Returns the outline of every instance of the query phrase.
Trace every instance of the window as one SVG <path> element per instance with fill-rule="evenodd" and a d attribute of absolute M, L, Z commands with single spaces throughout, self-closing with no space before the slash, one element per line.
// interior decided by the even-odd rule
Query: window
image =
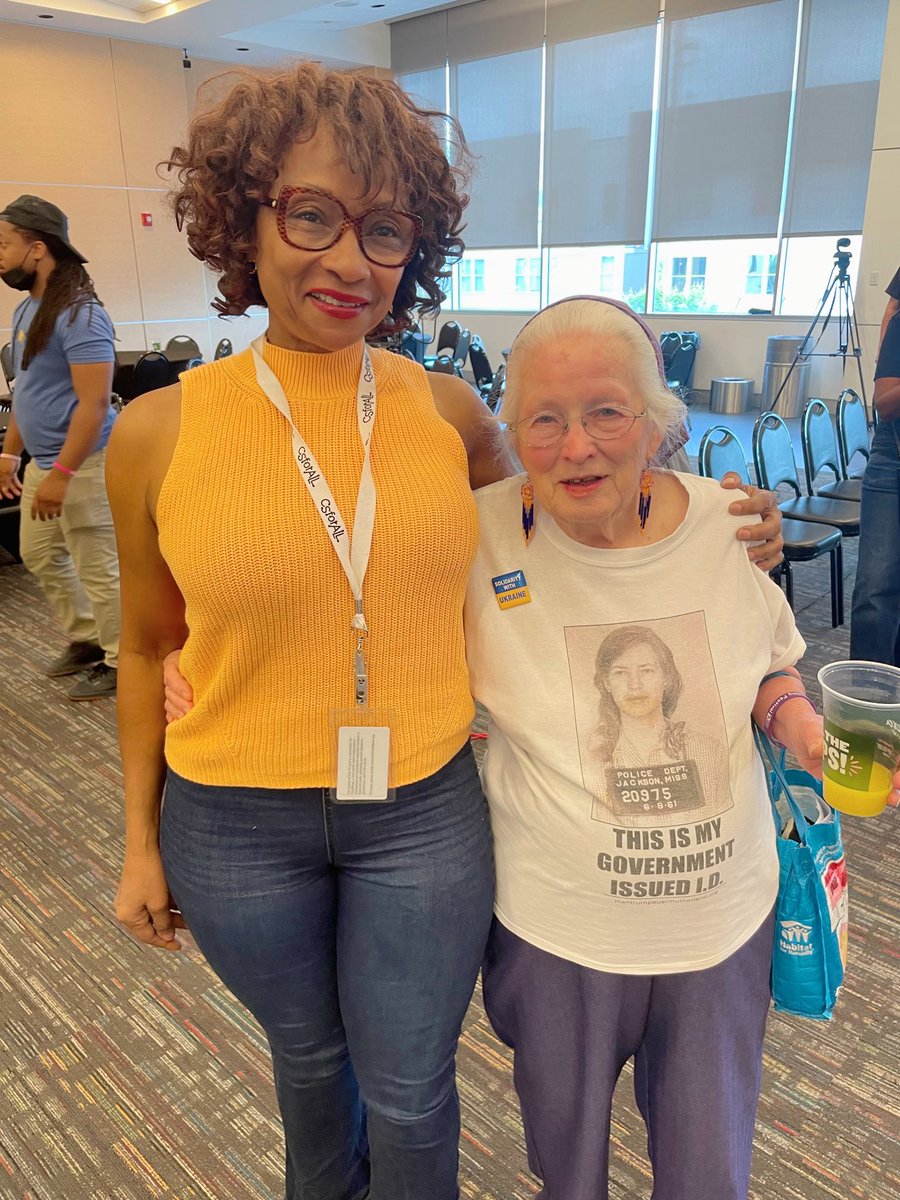
<path fill-rule="evenodd" d="M 626 302 L 636 311 L 643 313 L 646 309 L 646 290 L 649 255 L 648 248 L 642 245 L 599 246 L 583 245 L 550 248 L 546 255 L 548 279 L 547 299 L 550 303 L 572 295 L 597 293 Z"/>
<path fill-rule="evenodd" d="M 835 270 L 836 237 L 831 236 L 819 237 L 795 237 L 786 239 L 783 245 L 783 275 L 777 312 L 782 315 L 811 314 L 816 313 Z M 858 290 L 857 269 L 862 238 L 858 235 L 850 237 L 849 281 L 852 289 Z M 837 322 L 838 304 L 836 300 L 833 312 L 833 322 Z"/>
<path fill-rule="evenodd" d="M 768 270 L 772 271 L 773 289 L 777 249 L 777 240 L 753 238 L 661 243 L 654 247 L 656 260 L 652 272 L 655 283 L 651 312 L 746 312 L 753 307 L 760 307 L 760 289 L 768 284 Z M 754 277 L 757 285 L 755 293 L 750 285 Z M 763 307 L 772 307 L 771 299 Z"/>
<path fill-rule="evenodd" d="M 466 310 L 489 311 L 535 312 L 541 305 L 541 253 L 535 246 L 527 246 L 508 249 L 479 249 L 468 252 L 456 267 L 456 307 Z"/>
<path fill-rule="evenodd" d="M 605 296 L 610 294 L 614 288 L 614 272 L 616 260 L 614 256 L 605 254 L 601 256 L 599 284 L 600 293 Z"/>
<path fill-rule="evenodd" d="M 749 257 L 745 291 L 747 295 L 763 295 L 774 296 L 777 263 L 777 254 L 763 255 L 754 254 Z"/>
<path fill-rule="evenodd" d="M 463 259 L 460 263 L 460 292 L 485 292 L 485 262 L 483 258 L 474 259 Z"/>
<path fill-rule="evenodd" d="M 516 259 L 515 276 L 515 292 L 527 292 L 540 293 L 541 279 L 540 257 L 533 257 L 527 258 L 521 257 Z"/>
<path fill-rule="evenodd" d="M 836 237 L 861 229 L 889 0 L 675 0 L 633 0 L 627 5 L 601 5 L 595 0 L 481 0 L 398 21 L 391 25 L 392 67 L 410 91 L 459 118 L 479 164 L 466 214 L 467 259 L 453 269 L 453 305 L 477 311 L 527 312 L 566 295 L 597 292 L 624 300 L 639 312 L 812 314 L 819 306 Z"/>

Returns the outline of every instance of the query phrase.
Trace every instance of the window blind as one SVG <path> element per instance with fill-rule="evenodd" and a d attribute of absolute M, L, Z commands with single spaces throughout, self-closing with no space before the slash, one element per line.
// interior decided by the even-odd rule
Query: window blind
<path fill-rule="evenodd" d="M 667 0 L 663 54 L 663 71 L 653 226 L 655 240 L 776 235 L 783 183 L 798 17 L 798 0 Z"/>
<path fill-rule="evenodd" d="M 549 0 L 547 15 L 547 105 L 543 207 L 543 241 L 547 245 L 642 244 L 644 236 L 650 145 L 658 0 L 634 0 L 628 5 L 601 5 L 592 0 Z"/>
<path fill-rule="evenodd" d="M 536 245 L 540 160 L 541 89 L 544 0 L 487 0 L 447 11 L 451 110 L 461 124 L 476 161 L 464 239 L 468 248 L 530 247 Z"/>
<path fill-rule="evenodd" d="M 874 130 L 888 5 L 886 0 L 869 0 L 851 5 L 844 0 L 804 0 L 805 31 L 800 66 L 784 232 L 788 234 L 860 233 L 862 228 Z"/>

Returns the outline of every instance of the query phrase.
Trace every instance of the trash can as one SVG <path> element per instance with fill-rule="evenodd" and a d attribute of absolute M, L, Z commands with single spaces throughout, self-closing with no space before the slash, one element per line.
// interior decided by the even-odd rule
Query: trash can
<path fill-rule="evenodd" d="M 734 414 L 744 412 L 749 404 L 753 386 L 753 380 L 745 378 L 731 377 L 721 377 L 711 379 L 709 410 L 715 413 Z"/>
<path fill-rule="evenodd" d="M 810 360 L 808 354 L 798 354 L 807 339 L 798 336 L 776 335 L 768 338 L 762 389 L 761 411 L 771 410 L 776 397 L 775 411 L 783 418 L 799 417 L 809 396 Z M 796 366 L 791 369 L 796 359 Z"/>

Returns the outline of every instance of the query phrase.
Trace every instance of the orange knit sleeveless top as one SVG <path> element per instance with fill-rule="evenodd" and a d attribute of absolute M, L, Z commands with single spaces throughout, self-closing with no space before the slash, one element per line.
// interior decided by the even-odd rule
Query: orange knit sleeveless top
<path fill-rule="evenodd" d="M 180 663 L 196 697 L 193 711 L 167 729 L 166 758 L 173 770 L 196 783 L 280 788 L 332 786 L 336 777 L 329 712 L 354 706 L 352 592 L 293 457 L 289 426 L 258 386 L 250 351 L 188 371 L 183 377 L 180 436 L 158 500 L 159 545 L 185 600 L 189 634 Z M 465 658 L 462 614 L 466 583 L 477 544 L 477 517 L 468 482 L 467 455 L 457 432 L 438 415 L 423 368 L 397 355 L 371 350 L 377 389 L 376 422 L 370 445 L 377 498 L 372 547 L 364 585 L 370 706 L 392 711 L 392 778 L 397 786 L 425 778 L 443 766 L 465 742 L 473 715 Z M 316 457 L 351 535 L 363 457 L 355 410 L 362 343 L 330 355 L 289 351 L 266 343 L 265 358 L 285 388 L 294 421 Z"/>

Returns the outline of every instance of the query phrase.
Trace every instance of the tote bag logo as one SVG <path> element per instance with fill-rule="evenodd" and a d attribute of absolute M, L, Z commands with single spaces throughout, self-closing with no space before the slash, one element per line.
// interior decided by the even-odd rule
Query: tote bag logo
<path fill-rule="evenodd" d="M 784 920 L 780 922 L 781 931 L 780 942 L 781 951 L 788 954 L 805 956 L 814 954 L 814 947 L 810 944 L 811 926 L 798 921 L 790 920 Z"/>

